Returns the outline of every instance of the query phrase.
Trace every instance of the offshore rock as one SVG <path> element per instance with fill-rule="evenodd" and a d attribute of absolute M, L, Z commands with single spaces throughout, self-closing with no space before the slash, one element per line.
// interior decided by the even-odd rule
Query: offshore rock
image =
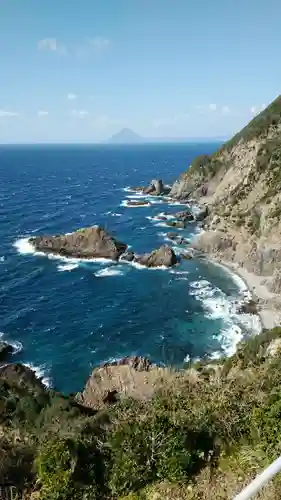
<path fill-rule="evenodd" d="M 154 267 L 162 267 L 160 266 L 170 267 L 174 265 L 178 262 L 176 255 L 172 249 L 166 245 L 162 245 L 159 249 L 135 258 L 135 261 L 140 264 L 149 268 Z"/>
<path fill-rule="evenodd" d="M 36 250 L 48 253 L 58 254 L 63 256 L 89 259 L 92 258 L 106 258 L 116 260 L 126 251 L 127 245 L 118 241 L 107 233 L 104 229 L 98 226 L 88 227 L 69 234 L 53 236 L 40 236 L 34 237 L 29 240 Z"/>

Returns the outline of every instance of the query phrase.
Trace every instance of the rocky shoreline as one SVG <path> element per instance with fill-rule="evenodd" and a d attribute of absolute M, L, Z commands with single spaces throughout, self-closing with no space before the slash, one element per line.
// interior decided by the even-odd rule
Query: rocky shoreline
<path fill-rule="evenodd" d="M 30 243 L 36 251 L 71 258 L 90 259 L 101 258 L 121 262 L 134 263 L 146 267 L 157 267 L 164 266 L 168 268 L 177 264 L 180 258 L 189 259 L 196 257 L 210 258 L 217 262 L 211 253 L 203 251 L 197 243 L 192 243 L 176 232 L 167 233 L 168 238 L 171 242 L 183 247 L 179 257 L 168 245 L 163 245 L 159 249 L 143 255 L 139 255 L 128 249 L 127 244 L 120 242 L 110 235 L 102 228 L 98 226 L 86 227 L 72 233 L 52 236 L 36 236 L 29 239 Z M 141 392 L 141 387 L 146 387 L 143 394 L 151 395 L 152 387 L 157 386 L 157 380 L 169 369 L 156 366 L 142 358 L 129 357 L 117 362 L 98 367 L 94 370 L 87 383 L 84 391 L 77 396 L 78 400 L 86 405 L 93 400 L 98 407 L 102 407 L 105 401 L 114 400 L 122 393 L 133 394 L 138 386 L 137 392 Z M 203 228 L 210 218 L 210 209 L 206 203 L 196 203 L 197 210 L 193 212 L 190 208 L 192 201 L 187 200 L 188 195 L 185 191 L 183 198 L 179 195 L 170 196 L 175 188 L 167 190 L 161 180 L 157 181 L 153 180 L 147 188 L 135 188 L 130 191 L 153 196 L 169 195 L 171 200 L 180 200 L 181 204 L 186 205 L 185 209 L 172 214 L 166 212 L 156 218 L 173 229 L 184 228 L 191 222 L 200 224 Z M 262 316 L 259 303 L 258 311 L 251 308 L 246 300 L 241 306 L 245 312 Z M 262 320 L 264 327 L 269 327 L 269 321 Z M 226 268 L 234 270 L 228 263 L 223 263 Z M 6 355 L 12 352 L 7 350 Z M 201 235 L 196 239 L 200 241 Z"/>

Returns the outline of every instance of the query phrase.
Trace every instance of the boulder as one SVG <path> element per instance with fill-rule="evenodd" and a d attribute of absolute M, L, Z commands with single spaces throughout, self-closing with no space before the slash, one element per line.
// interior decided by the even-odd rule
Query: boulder
<path fill-rule="evenodd" d="M 126 252 L 122 254 L 119 260 L 121 261 L 132 262 L 134 260 L 135 256 L 134 252 L 130 251 L 131 252 Z"/>
<path fill-rule="evenodd" d="M 253 300 L 249 300 L 249 301 L 242 303 L 237 311 L 241 314 L 258 314 L 258 312 L 257 303 Z"/>
<path fill-rule="evenodd" d="M 140 206 L 150 206 L 150 203 L 148 201 L 144 200 L 131 200 L 129 201 L 128 201 L 127 205 L 128 207 L 133 206 L 131 207 Z"/>
<path fill-rule="evenodd" d="M 209 214 L 209 210 L 208 206 L 205 206 L 200 212 L 196 214 L 195 219 L 197 221 L 203 221 Z"/>
<path fill-rule="evenodd" d="M 180 254 L 181 259 L 188 260 L 190 260 L 194 258 L 194 256 L 195 256 L 193 251 L 191 250 L 193 249 L 188 249 L 190 250 L 186 250 Z"/>
<path fill-rule="evenodd" d="M 174 232 L 170 232 L 168 233 L 167 234 L 167 238 L 168 238 L 173 241 L 175 241 L 181 236 L 178 233 Z"/>
<path fill-rule="evenodd" d="M 147 194 L 159 195 L 163 193 L 165 193 L 165 188 L 162 180 L 152 180 L 149 186 L 145 189 L 144 188 L 144 193 Z"/>
<path fill-rule="evenodd" d="M 92 226 L 94 227 L 85 228 L 69 234 L 53 236 L 38 236 L 29 239 L 30 243 L 39 251 L 56 254 L 69 257 L 84 258 L 106 258 L 116 260 L 126 251 L 127 245 L 118 241 L 107 233 L 105 230 L 98 226 Z"/>
<path fill-rule="evenodd" d="M 183 229 L 185 228 L 185 222 L 183 221 L 167 221 L 166 224 L 167 226 L 172 227 Z"/>
<path fill-rule="evenodd" d="M 174 215 L 175 219 L 185 221 L 183 222 L 193 221 L 194 219 L 194 218 L 193 214 L 186 210 L 187 211 L 182 211 L 178 212 Z"/>
<path fill-rule="evenodd" d="M 6 360 L 6 359 L 9 355 L 13 353 L 13 348 L 10 344 L 6 343 L 8 342 L 0 341 L 0 361 Z"/>
<path fill-rule="evenodd" d="M 136 262 L 147 267 L 161 267 L 159 266 L 171 267 L 177 263 L 177 259 L 176 255 L 172 249 L 166 245 L 162 245 L 159 249 L 135 258 Z"/>

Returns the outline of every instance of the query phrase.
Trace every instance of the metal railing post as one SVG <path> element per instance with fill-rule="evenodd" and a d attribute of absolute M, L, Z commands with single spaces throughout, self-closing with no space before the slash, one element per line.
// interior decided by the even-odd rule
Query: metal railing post
<path fill-rule="evenodd" d="M 232 499 L 234 500 L 249 500 L 260 491 L 262 487 L 266 485 L 277 473 L 281 471 L 281 456 L 277 459 L 268 467 L 251 482 L 244 490 Z"/>

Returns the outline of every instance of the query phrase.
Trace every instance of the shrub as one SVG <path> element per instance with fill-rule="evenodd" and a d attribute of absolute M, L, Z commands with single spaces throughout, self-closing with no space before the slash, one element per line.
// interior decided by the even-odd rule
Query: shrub
<path fill-rule="evenodd" d="M 109 437 L 109 442 L 113 464 L 110 477 L 110 487 L 113 494 L 125 495 L 131 491 L 136 491 L 148 484 L 157 480 L 184 481 L 202 460 L 202 445 L 197 434 L 185 427 L 174 423 L 170 415 L 165 412 L 165 407 L 158 404 L 156 412 L 152 405 L 148 405 L 146 413 L 131 421 L 125 421 L 118 424 L 116 428 Z"/>
<path fill-rule="evenodd" d="M 80 436 L 74 438 L 56 436 L 51 442 L 48 441 L 42 444 L 36 459 L 37 476 L 42 486 L 41 494 L 41 498 L 45 500 L 56 500 L 87 499 L 91 500 L 101 496 L 104 490 L 103 458 L 98 449 L 95 441 L 92 436 L 87 442 Z"/>

